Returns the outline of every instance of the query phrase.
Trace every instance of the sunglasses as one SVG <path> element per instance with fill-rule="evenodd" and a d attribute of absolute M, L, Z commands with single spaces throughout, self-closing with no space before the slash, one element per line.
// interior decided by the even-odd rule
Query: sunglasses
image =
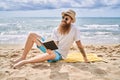
<path fill-rule="evenodd" d="M 62 20 L 63 18 L 66 22 L 67 21 L 70 19 L 64 16 L 62 16 Z"/>

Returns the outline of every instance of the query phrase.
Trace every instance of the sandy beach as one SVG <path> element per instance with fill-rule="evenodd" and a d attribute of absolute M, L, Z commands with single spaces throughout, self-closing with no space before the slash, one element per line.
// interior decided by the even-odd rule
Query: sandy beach
<path fill-rule="evenodd" d="M 11 60 L 14 60 L 20 57 L 24 49 L 24 45 L 1 44 L 0 47 L 0 80 L 120 80 L 120 44 L 101 45 L 84 45 L 86 53 L 90 53 L 97 54 L 97 56 L 102 58 L 103 60 L 104 61 L 96 62 L 86 63 L 82 62 L 72 63 L 62 62 L 60 61 L 55 63 L 41 62 L 43 63 L 28 64 L 22 67 L 17 69 L 13 69 L 12 67 L 13 63 L 12 64 Z M 37 48 L 32 48 L 27 57 L 27 58 L 34 57 L 34 56 L 42 54 Z M 74 45 L 71 49 L 71 51 L 75 51 L 78 50 Z"/>

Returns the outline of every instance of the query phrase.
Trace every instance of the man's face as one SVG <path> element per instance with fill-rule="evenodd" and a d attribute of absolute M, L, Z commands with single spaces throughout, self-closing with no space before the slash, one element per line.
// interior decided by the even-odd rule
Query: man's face
<path fill-rule="evenodd" d="M 62 16 L 61 25 L 63 25 L 63 26 L 71 24 L 72 20 L 73 19 L 69 16 Z"/>
<path fill-rule="evenodd" d="M 65 34 L 69 32 L 71 26 L 72 18 L 70 16 L 66 15 L 64 17 L 63 15 L 59 28 L 59 30 L 61 34 Z"/>

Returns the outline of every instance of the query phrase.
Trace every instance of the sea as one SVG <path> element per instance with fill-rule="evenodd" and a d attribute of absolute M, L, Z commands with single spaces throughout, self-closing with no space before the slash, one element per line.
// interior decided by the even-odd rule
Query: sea
<path fill-rule="evenodd" d="M 27 37 L 29 34 L 30 33 L 35 33 L 44 36 L 44 38 L 47 38 L 51 36 L 53 29 L 57 27 L 60 24 L 61 18 L 57 17 L 7 17 L 3 18 L 4 17 L 0 18 L 0 44 L 24 44 L 26 41 Z M 75 24 L 77 28 L 78 28 L 80 32 L 81 42 L 84 44 L 120 44 L 120 17 L 78 17 Z"/>

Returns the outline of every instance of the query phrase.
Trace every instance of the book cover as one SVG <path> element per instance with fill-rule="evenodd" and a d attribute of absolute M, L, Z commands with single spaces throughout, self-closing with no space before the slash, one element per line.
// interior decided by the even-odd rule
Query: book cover
<path fill-rule="evenodd" d="M 41 43 L 48 49 L 53 50 L 59 49 L 58 48 L 54 41 L 53 40 L 51 41 Z"/>

